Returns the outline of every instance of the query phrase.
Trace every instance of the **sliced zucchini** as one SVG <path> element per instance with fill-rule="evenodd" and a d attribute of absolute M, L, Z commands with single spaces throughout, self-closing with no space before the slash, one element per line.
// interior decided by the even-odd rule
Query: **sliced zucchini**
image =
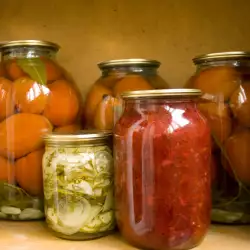
<path fill-rule="evenodd" d="M 116 225 L 112 222 L 107 225 L 105 225 L 99 228 L 99 232 L 103 232 L 113 230 L 115 226 Z"/>
<path fill-rule="evenodd" d="M 102 196 L 103 190 L 101 188 L 97 188 L 95 189 L 94 190 L 94 196 L 98 197 Z"/>
<path fill-rule="evenodd" d="M 111 180 L 109 179 L 100 179 L 102 180 L 98 180 L 96 181 L 95 179 L 94 186 L 96 188 L 102 188 L 107 187 L 111 185 Z"/>
<path fill-rule="evenodd" d="M 103 212 L 105 212 L 111 210 L 114 206 L 114 197 L 113 188 L 110 188 L 107 194 L 104 205 L 102 211 Z"/>
<path fill-rule="evenodd" d="M 61 205 L 59 209 L 57 211 L 57 216 L 60 221 L 61 225 L 67 227 L 81 228 L 87 221 L 90 215 L 91 207 L 90 203 L 84 198 L 80 198 L 82 199 L 79 201 L 70 201 L 69 204 L 66 201 L 65 204 L 59 204 Z"/>
<path fill-rule="evenodd" d="M 81 228 L 79 232 L 88 233 L 96 233 L 97 232 L 95 228 L 90 228 L 86 226 L 82 228 Z"/>
<path fill-rule="evenodd" d="M 95 156 L 94 165 L 96 170 L 98 173 L 103 172 L 108 172 L 112 171 L 113 167 L 113 159 L 112 154 L 106 151 L 100 151 L 95 154 Z"/>
<path fill-rule="evenodd" d="M 99 230 L 97 230 L 100 226 L 101 228 L 102 222 L 99 218 L 99 216 L 95 218 L 91 221 L 91 222 L 86 225 L 86 226 L 90 228 L 94 228 L 98 231 Z"/>
<path fill-rule="evenodd" d="M 69 183 L 66 188 L 68 190 L 72 191 L 76 191 L 76 192 L 88 195 L 93 195 L 93 191 L 91 186 L 90 183 L 84 180 L 80 180 L 80 182 L 76 183 Z"/>
<path fill-rule="evenodd" d="M 99 215 L 99 217 L 102 223 L 105 224 L 109 224 L 112 220 L 114 216 L 113 211 L 110 211 L 103 213 Z"/>
<path fill-rule="evenodd" d="M 102 210 L 102 206 L 98 205 L 93 205 L 91 208 L 90 215 L 87 222 L 86 221 L 86 225 L 87 227 L 89 222 L 90 224 L 92 220 L 96 218 L 101 211 Z"/>

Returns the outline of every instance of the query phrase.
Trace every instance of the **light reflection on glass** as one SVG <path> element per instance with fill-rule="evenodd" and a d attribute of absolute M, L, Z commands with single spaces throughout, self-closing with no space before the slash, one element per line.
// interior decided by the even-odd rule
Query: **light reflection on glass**
<path fill-rule="evenodd" d="M 244 88 L 241 86 L 240 87 L 240 91 L 238 97 L 238 103 L 241 104 L 246 102 L 247 100 L 247 96 L 246 96 Z"/>
<path fill-rule="evenodd" d="M 29 90 L 26 94 L 26 96 L 27 100 L 31 102 L 32 101 L 33 101 L 38 97 L 41 95 L 47 95 L 51 92 L 50 91 L 46 86 L 36 83 L 34 83 L 34 85 Z"/>
<path fill-rule="evenodd" d="M 189 124 L 190 122 L 190 121 L 186 119 L 183 115 L 185 112 L 185 110 L 176 108 L 176 107 L 173 108 L 169 106 L 165 106 L 165 108 L 170 114 L 171 112 L 172 120 L 171 126 L 168 127 L 168 133 L 172 133 L 176 130 Z"/>
<path fill-rule="evenodd" d="M 1 100 L 4 100 L 6 98 L 7 92 L 4 88 L 1 88 L 1 95 L 0 93 L 1 97 Z"/>

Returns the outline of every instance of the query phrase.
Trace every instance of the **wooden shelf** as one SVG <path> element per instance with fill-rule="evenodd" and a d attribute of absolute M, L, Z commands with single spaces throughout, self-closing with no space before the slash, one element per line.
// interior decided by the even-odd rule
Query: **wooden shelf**
<path fill-rule="evenodd" d="M 135 249 L 122 240 L 119 234 L 115 234 L 95 240 L 87 241 L 70 241 L 59 239 L 52 235 L 47 230 L 45 222 L 14 222 L 0 221 L 0 250 L 44 250 L 48 249 L 59 250 L 75 250 L 79 249 L 90 250 L 126 250 Z M 250 250 L 250 226 L 211 226 L 208 234 L 204 241 L 196 250 Z"/>

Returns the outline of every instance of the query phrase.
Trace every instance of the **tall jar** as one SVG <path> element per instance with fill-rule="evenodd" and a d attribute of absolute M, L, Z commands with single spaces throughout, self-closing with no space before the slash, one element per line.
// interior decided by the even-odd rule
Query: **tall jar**
<path fill-rule="evenodd" d="M 81 109 L 81 99 L 78 91 L 71 81 L 67 77 L 65 71 L 56 63 L 55 58 L 59 46 L 53 43 L 49 42 L 33 40 L 7 42 L 1 45 L 2 59 L 2 70 L 0 70 L 0 89 L 1 93 L 0 100 L 0 218 L 14 220 L 30 220 L 43 218 L 43 193 L 42 170 L 42 158 L 44 151 L 44 146 L 42 138 L 44 134 L 53 131 L 73 131 L 79 128 L 78 120 L 80 116 L 79 113 Z"/>
<path fill-rule="evenodd" d="M 250 101 L 250 53 L 241 51 L 239 52 L 227 52 L 208 54 L 196 57 L 193 60 L 197 68 L 196 73 L 189 80 L 187 87 L 200 89 L 211 99 L 210 103 L 200 105 L 200 109 L 207 118 L 211 128 L 213 140 L 213 168 L 214 176 L 212 184 L 213 196 L 212 222 L 233 224 L 246 223 L 250 223 Z"/>
<path fill-rule="evenodd" d="M 199 90 L 172 89 L 170 90 L 136 91 L 125 92 L 121 95 L 124 100 L 124 112 L 114 128 L 114 151 L 116 216 L 119 229 L 126 240 L 133 245 L 141 249 L 163 250 L 182 249 L 189 249 L 200 244 L 208 229 L 210 222 L 211 194 L 210 181 L 210 158 L 211 154 L 210 131 L 207 122 L 197 109 L 197 102 L 201 94 Z"/>
<path fill-rule="evenodd" d="M 168 84 L 159 76 L 158 71 L 160 64 L 161 63 L 155 60 L 137 59 L 122 59 L 116 60 L 105 61 L 98 64 L 99 68 L 102 73 L 101 77 L 93 84 L 87 96 L 85 104 L 85 124 L 87 128 L 108 129 L 112 129 L 116 121 L 119 117 L 121 113 L 119 100 L 117 98 L 123 91 L 140 90 L 148 90 L 156 88 L 161 89 L 168 88 Z"/>
<path fill-rule="evenodd" d="M 73 134 L 57 133 L 47 134 L 45 137 L 46 147 L 43 159 L 43 169 L 44 191 L 46 220 L 49 228 L 53 231 L 55 235 L 61 238 L 75 240 L 86 240 L 100 237 L 111 233 L 115 226 L 113 200 L 113 166 L 112 143 L 112 134 L 108 131 L 81 131 L 83 132 Z"/>

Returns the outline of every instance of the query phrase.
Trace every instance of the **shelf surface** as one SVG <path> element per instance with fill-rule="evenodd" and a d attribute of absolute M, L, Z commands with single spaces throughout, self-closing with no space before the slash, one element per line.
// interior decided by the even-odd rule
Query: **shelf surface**
<path fill-rule="evenodd" d="M 44 222 L 14 222 L 0 221 L 0 250 L 56 250 L 76 250 L 80 249 L 89 250 L 124 250 L 137 249 L 130 246 L 125 242 L 122 239 L 119 234 L 115 234 L 98 239 L 89 241 L 68 241 L 57 238 L 48 231 Z M 198 250 L 250 250 L 250 226 L 211 226 L 208 234 L 203 243 L 198 247 L 194 249 Z"/>

